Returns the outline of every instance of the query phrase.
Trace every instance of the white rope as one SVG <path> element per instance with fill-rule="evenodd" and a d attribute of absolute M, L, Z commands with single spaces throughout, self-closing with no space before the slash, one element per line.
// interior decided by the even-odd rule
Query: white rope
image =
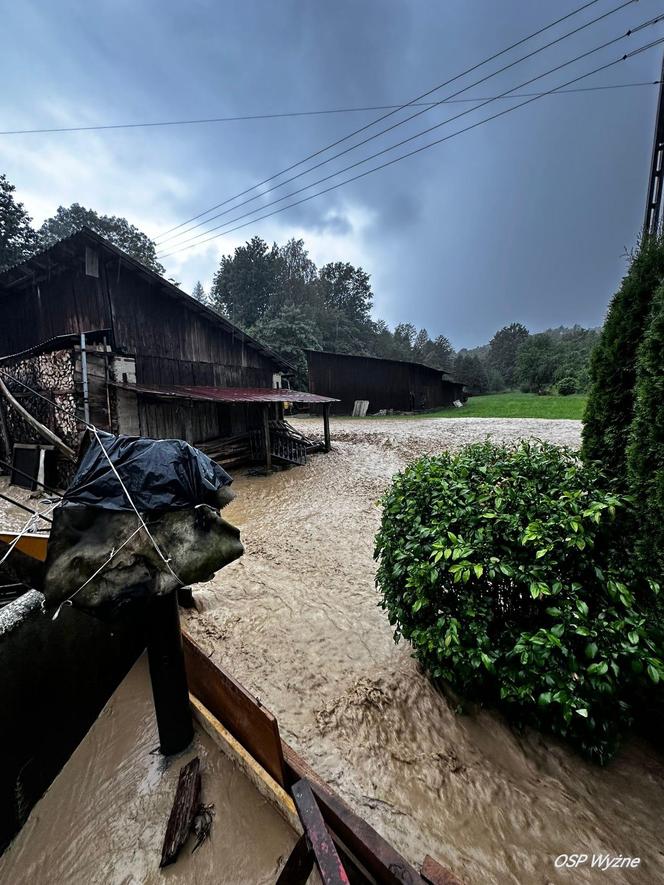
<path fill-rule="evenodd" d="M 0 566 L 5 562 L 21 539 L 23 537 L 34 529 L 41 518 L 49 515 L 59 502 L 56 502 L 43 512 L 34 512 L 28 519 L 17 535 L 11 543 L 8 549 L 0 561 Z"/>
<path fill-rule="evenodd" d="M 150 532 L 140 513 L 136 507 L 124 483 L 102 443 L 96 427 L 92 426 L 92 430 L 97 440 L 108 463 L 119 482 L 127 499 L 139 520 L 141 526 L 145 531 L 153 546 L 173 577 L 183 586 L 183 583 L 179 577 L 174 571 L 170 564 L 170 559 L 165 557 L 156 541 Z"/>
<path fill-rule="evenodd" d="M 145 531 L 155 550 L 171 574 L 181 586 L 185 585 L 170 565 L 170 557 L 166 558 L 148 528 L 132 499 L 124 483 L 102 443 L 96 426 L 87 421 L 80 419 L 75 410 L 56 403 L 52 403 L 49 399 L 21 380 L 14 377 L 0 367 L 0 374 L 5 376 L 27 389 L 37 396 L 43 399 L 55 408 L 71 413 L 93 433 L 108 463 L 121 486 L 128 501 L 135 513 L 142 527 Z"/>
<path fill-rule="evenodd" d="M 112 548 L 111 553 L 107 560 L 75 591 L 60 604 L 53 615 L 52 620 L 54 620 L 58 617 L 63 606 L 68 605 L 72 605 L 72 599 L 95 579 L 101 572 L 122 549 L 141 531 L 142 527 L 140 524 L 131 535 L 117 548 Z"/>

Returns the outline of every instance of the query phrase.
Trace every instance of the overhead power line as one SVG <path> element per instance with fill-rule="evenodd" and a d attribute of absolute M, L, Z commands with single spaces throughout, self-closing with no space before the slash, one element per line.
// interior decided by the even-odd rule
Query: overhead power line
<path fill-rule="evenodd" d="M 0 136 L 67 133 L 142 128 L 181 126 L 199 124 L 206 124 L 320 116 L 398 109 L 403 108 L 404 104 L 386 104 L 301 111 L 281 112 L 192 119 L 157 121 L 142 121 L 126 123 L 44 128 L 0 130 Z M 650 80 L 625 83 L 608 84 L 557 91 L 559 95 L 660 85 L 660 80 Z M 446 99 L 440 101 L 412 102 L 409 106 L 417 107 L 485 101 L 487 96 Z M 514 94 L 508 97 L 529 97 L 525 94 Z M 492 96 L 499 99 L 502 96 Z"/>
<path fill-rule="evenodd" d="M 496 100 L 492 98 L 475 107 L 468 109 L 372 154 L 367 157 L 333 172 L 262 206 L 257 207 L 198 234 L 180 244 L 176 244 L 178 248 L 192 244 L 214 231 L 224 227 L 281 202 L 363 164 L 373 159 L 425 135 L 466 115 L 474 112 Z M 594 48 L 536 76 L 504 92 L 500 97 L 506 97 L 515 89 L 520 89 L 557 71 L 610 46 L 624 39 L 633 33 L 655 24 L 664 17 L 663 15 L 647 21 L 609 41 L 605 42 Z M 549 93 L 540 93 L 533 97 L 542 97 Z M 236 205 L 233 209 L 240 207 Z"/>
<path fill-rule="evenodd" d="M 290 171 L 374 126 L 393 115 L 467 75 L 568 19 L 595 5 L 600 0 L 590 0 L 578 8 L 541 28 L 443 82 L 410 100 L 404 104 L 308 155 L 302 159 L 275 173 L 237 194 L 197 214 L 167 230 L 156 239 L 161 241 L 169 234 L 200 218 L 259 187 Z"/>
<path fill-rule="evenodd" d="M 232 228 L 210 236 L 196 245 L 201 245 L 297 206 L 397 163 L 474 129 L 497 118 L 504 116 L 545 96 L 556 90 L 552 89 L 528 99 L 514 106 L 505 109 L 455 132 L 426 144 L 344 180 L 278 209 L 272 211 Z M 664 43 L 664 37 L 642 46 L 594 69 L 578 76 L 555 88 L 559 89 L 573 84 L 616 65 Z M 191 245 L 181 247 L 161 256 L 165 258 L 193 247 Z"/>
<path fill-rule="evenodd" d="M 160 246 L 163 252 L 164 245 L 170 241 L 179 239 L 192 231 L 257 200 L 274 191 L 316 170 L 397 128 L 419 117 L 433 109 L 432 107 L 427 107 L 370 135 L 358 142 L 273 185 L 218 213 L 162 240 Z M 514 60 L 508 64 L 451 94 L 448 98 L 453 98 L 485 82 L 578 33 L 599 21 L 612 15 L 631 4 L 632 0 L 625 1 L 605 13 Z M 475 107 L 450 119 L 454 120 L 483 106 L 494 99 L 487 99 Z M 512 88 L 500 94 L 497 98 L 509 97 Z M 541 78 L 534 78 L 515 88 L 520 88 Z M 193 239 L 205 236 L 205 230 Z M 220 228 L 208 228 L 208 232 Z M 192 240 L 184 240 L 185 244 Z"/>

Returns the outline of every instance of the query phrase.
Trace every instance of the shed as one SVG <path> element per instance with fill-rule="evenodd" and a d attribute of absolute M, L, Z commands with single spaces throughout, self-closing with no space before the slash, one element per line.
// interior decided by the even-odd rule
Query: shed
<path fill-rule="evenodd" d="M 352 414 L 355 400 L 369 400 L 369 411 L 376 412 L 382 410 L 417 411 L 449 406 L 464 396 L 462 384 L 450 378 L 446 372 L 418 363 L 373 357 L 308 350 L 307 355 L 310 391 L 315 394 L 336 397 L 339 401 L 332 406 L 333 411 L 339 414 Z"/>
<path fill-rule="evenodd" d="M 285 397 L 267 402 L 235 397 L 191 396 L 191 390 L 269 390 L 285 387 L 294 368 L 279 355 L 87 227 L 0 275 L 0 367 L 12 377 L 7 383 L 16 399 L 73 448 L 78 430 L 74 410 L 99 427 L 117 433 L 165 438 L 177 437 L 197 445 L 229 438 L 245 437 L 248 445 L 252 432 L 265 430 L 265 420 L 280 421 Z M 8 434 L 13 443 L 34 441 L 34 431 L 17 415 L 7 413 Z M 45 400 L 30 392 L 35 389 Z"/>

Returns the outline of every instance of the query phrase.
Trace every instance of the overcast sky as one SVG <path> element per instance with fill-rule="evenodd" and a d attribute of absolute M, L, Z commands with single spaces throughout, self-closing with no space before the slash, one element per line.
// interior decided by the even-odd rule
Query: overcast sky
<path fill-rule="evenodd" d="M 625 270 L 625 249 L 633 247 L 642 221 L 658 87 L 650 85 L 546 97 L 330 193 L 163 261 L 188 292 L 197 278 L 208 286 L 220 257 L 254 234 L 276 241 L 302 236 L 316 262 L 350 260 L 372 274 L 376 314 L 393 324 L 404 320 L 448 336 L 457 348 L 485 342 L 499 326 L 518 319 L 533 331 L 560 324 L 600 325 L 609 298 Z M 231 2 L 131 0 L 23 0 L 4 4 L 0 129 L 85 125 L 299 111 L 405 103 L 581 5 L 577 2 L 517 0 L 295 0 Z M 0 163 L 37 223 L 71 202 L 125 217 L 153 236 L 234 195 L 381 115 L 373 112 L 99 132 L 0 136 Z M 458 96 L 494 97 L 664 11 L 663 0 L 642 0 Z M 211 224 L 232 219 L 475 105 L 446 104 Z M 599 0 L 582 13 L 434 94 L 443 99 L 535 48 L 619 5 L 619 0 Z M 664 35 L 660 23 L 528 86 L 523 91 L 545 91 Z M 577 86 L 632 83 L 659 79 L 661 46 L 586 79 Z M 518 103 L 502 99 L 450 123 L 396 151 L 327 182 L 321 188 Z M 364 137 L 406 117 L 410 108 L 366 132 Z"/>

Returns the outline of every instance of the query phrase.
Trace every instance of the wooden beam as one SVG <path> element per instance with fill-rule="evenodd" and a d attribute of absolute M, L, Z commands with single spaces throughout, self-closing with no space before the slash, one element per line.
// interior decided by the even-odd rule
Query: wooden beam
<path fill-rule="evenodd" d="M 167 594 L 155 594 L 149 604 L 147 622 L 147 643 L 149 667 L 161 752 L 167 756 L 183 751 L 192 741 L 194 732 L 189 700 L 189 694 L 184 659 L 176 590 L 172 590 Z"/>
<path fill-rule="evenodd" d="M 316 798 L 325 822 L 344 847 L 376 880 L 384 885 L 423 885 L 424 881 L 418 872 L 381 836 L 365 821 L 357 815 L 352 810 L 287 743 L 282 741 L 283 753 L 288 776 L 293 782 L 306 777 Z"/>
<path fill-rule="evenodd" d="M 330 403 L 325 403 L 323 407 L 324 436 L 324 448 L 325 452 L 329 452 L 331 448 L 330 425 Z"/>
<path fill-rule="evenodd" d="M 266 468 L 269 472 L 272 466 L 271 457 L 271 448 L 269 422 L 269 407 L 266 403 L 263 407 L 263 424 L 264 444 Z"/>
<path fill-rule="evenodd" d="M 313 869 L 314 859 L 306 835 L 302 835 L 296 843 L 283 868 L 276 882 L 276 885 L 305 885 Z"/>
<path fill-rule="evenodd" d="M 6 420 L 4 403 L 0 400 L 0 437 L 2 441 L 6 457 L 9 462 L 12 458 L 12 451 L 13 451 Z"/>
<path fill-rule="evenodd" d="M 315 860 L 323 885 L 350 885 L 348 877 L 324 821 L 310 785 L 304 777 L 293 785 L 292 792 L 296 807 Z"/>
<path fill-rule="evenodd" d="M 261 795 L 270 803 L 296 834 L 300 835 L 303 831 L 293 800 L 286 792 L 254 758 L 230 733 L 208 709 L 192 694 L 190 698 L 193 713 L 196 720 L 217 746 L 243 773 L 251 782 Z"/>
<path fill-rule="evenodd" d="M 286 778 L 284 760 L 277 721 L 271 712 L 264 707 L 242 686 L 209 658 L 189 635 L 183 630 L 185 663 L 190 690 L 267 771 L 278 784 L 286 787 Z"/>
<path fill-rule="evenodd" d="M 180 850 L 189 836 L 193 820 L 200 803 L 201 781 L 199 756 L 195 758 L 181 768 L 176 792 L 171 810 L 163 843 L 160 868 L 175 862 Z"/>

